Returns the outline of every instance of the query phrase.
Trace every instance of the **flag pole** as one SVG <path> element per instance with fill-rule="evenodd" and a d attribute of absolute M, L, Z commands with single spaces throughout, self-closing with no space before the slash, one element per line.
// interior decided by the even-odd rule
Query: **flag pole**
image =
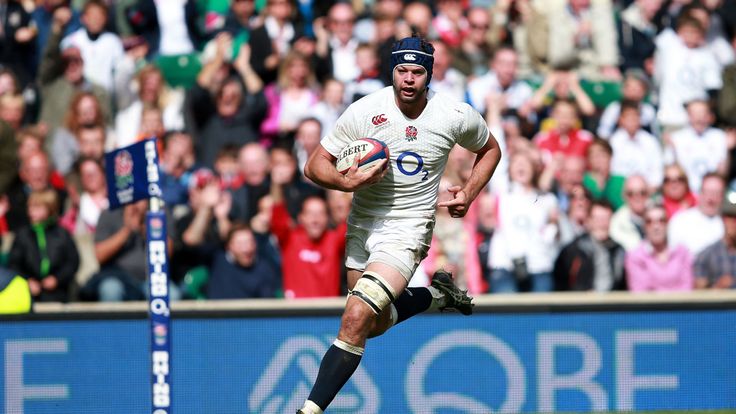
<path fill-rule="evenodd" d="M 163 201 L 160 197 L 160 188 L 158 184 L 158 157 L 155 157 L 155 181 L 153 175 L 153 169 L 149 175 L 149 190 L 152 194 L 149 200 L 146 225 L 148 250 L 150 342 L 151 358 L 151 380 L 152 414 L 172 414 L 172 349 L 171 322 L 169 290 L 168 257 L 167 224 Z"/>

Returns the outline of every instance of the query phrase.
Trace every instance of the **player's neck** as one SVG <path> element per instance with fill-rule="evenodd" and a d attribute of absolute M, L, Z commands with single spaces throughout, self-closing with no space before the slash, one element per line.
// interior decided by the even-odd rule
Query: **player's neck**
<path fill-rule="evenodd" d="M 407 118 L 414 119 L 418 118 L 426 107 L 428 102 L 428 97 L 426 91 L 417 101 L 408 103 L 409 102 L 403 102 L 397 98 L 394 99 L 398 108 Z"/>

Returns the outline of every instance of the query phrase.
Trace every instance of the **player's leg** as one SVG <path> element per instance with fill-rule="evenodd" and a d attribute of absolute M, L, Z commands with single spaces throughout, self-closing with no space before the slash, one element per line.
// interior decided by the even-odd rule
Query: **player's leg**
<path fill-rule="evenodd" d="M 338 337 L 323 357 L 314 386 L 304 406 L 299 412 L 306 414 L 318 414 L 323 412 L 358 367 L 370 332 L 374 329 L 378 316 L 395 299 L 396 293 L 406 288 L 407 280 L 399 271 L 384 263 L 370 263 L 360 279 L 355 283 L 347 302 L 342 318 Z"/>

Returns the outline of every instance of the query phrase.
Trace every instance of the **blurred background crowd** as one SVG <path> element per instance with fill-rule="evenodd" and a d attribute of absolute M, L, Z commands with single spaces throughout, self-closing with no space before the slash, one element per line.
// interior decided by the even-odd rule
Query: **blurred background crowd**
<path fill-rule="evenodd" d="M 348 2 L 305 0 L 0 0 L 0 225 L 2 270 L 25 277 L 35 301 L 116 301 L 146 298 L 145 201 L 109 211 L 103 153 L 152 136 L 158 140 L 169 232 L 173 299 L 340 296 L 345 293 L 344 244 L 351 194 L 321 189 L 302 176 L 304 163 L 349 103 L 390 84 L 389 51 L 394 40 L 416 33 L 431 40 L 436 50 L 431 88 L 468 103 L 483 114 L 505 153 L 493 180 L 462 221 L 439 209 L 431 250 L 411 283 L 424 286 L 435 269 L 448 269 L 471 294 L 560 291 L 678 291 L 736 287 L 736 163 L 729 162 L 736 146 L 736 2 L 728 0 L 359 0 Z M 472 169 L 473 155 L 458 147 L 451 152 L 440 189 L 464 182 Z"/>

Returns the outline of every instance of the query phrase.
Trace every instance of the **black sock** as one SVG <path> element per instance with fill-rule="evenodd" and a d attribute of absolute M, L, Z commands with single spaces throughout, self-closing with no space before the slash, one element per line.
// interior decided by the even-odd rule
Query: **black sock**
<path fill-rule="evenodd" d="M 398 317 L 395 324 L 397 324 L 429 309 L 433 299 L 429 290 L 424 287 L 409 287 L 403 291 L 401 295 L 393 302 L 393 304 L 397 312 Z"/>
<path fill-rule="evenodd" d="M 362 357 L 362 348 L 355 347 L 350 351 L 345 350 L 333 344 L 325 354 L 321 362 L 316 381 L 308 399 L 316 404 L 324 411 L 335 397 L 357 368 Z M 344 347 L 351 347 L 340 340 Z"/>

